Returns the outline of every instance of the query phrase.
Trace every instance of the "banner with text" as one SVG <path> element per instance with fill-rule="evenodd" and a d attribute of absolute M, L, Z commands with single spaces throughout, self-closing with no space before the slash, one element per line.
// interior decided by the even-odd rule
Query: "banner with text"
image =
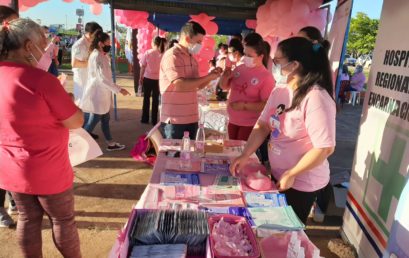
<path fill-rule="evenodd" d="M 403 190 L 408 179 L 409 159 L 409 38 L 404 24 L 409 24 L 407 12 L 409 8 L 409 1 L 403 0 L 384 0 L 379 29 L 375 49 L 373 55 L 373 62 L 368 82 L 368 89 L 366 93 L 360 129 L 351 177 L 351 186 L 348 194 L 347 207 L 344 217 L 343 230 L 350 242 L 356 247 L 359 257 L 381 257 L 385 252 L 395 218 L 395 212 Z M 408 198 L 403 198 L 401 202 L 408 202 Z M 409 238 L 408 234 L 405 239 Z"/>

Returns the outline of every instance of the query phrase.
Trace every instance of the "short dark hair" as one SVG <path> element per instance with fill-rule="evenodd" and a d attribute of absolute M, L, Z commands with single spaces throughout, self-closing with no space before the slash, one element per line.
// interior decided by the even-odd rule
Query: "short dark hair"
<path fill-rule="evenodd" d="M 192 21 L 188 22 L 181 28 L 181 34 L 188 36 L 191 38 L 199 34 L 206 35 L 206 31 L 205 30 L 199 23 Z"/>
<path fill-rule="evenodd" d="M 264 41 L 260 34 L 256 33 L 249 33 L 244 39 L 244 45 L 253 49 L 254 49 L 258 56 L 263 55 L 263 64 L 267 69 L 270 56 L 270 51 L 271 47 L 268 43 Z"/>
<path fill-rule="evenodd" d="M 101 31 L 103 30 L 101 26 L 98 23 L 94 22 L 88 22 L 87 24 L 86 22 L 85 28 L 85 32 L 88 33 L 94 34 L 97 30 L 101 30 Z"/>
<path fill-rule="evenodd" d="M 0 23 L 1 23 L 8 19 L 12 16 L 15 15 L 15 16 L 19 16 L 19 15 L 15 10 L 11 8 L 6 6 L 0 5 Z"/>
<path fill-rule="evenodd" d="M 240 53 L 242 55 L 244 55 L 244 49 L 242 44 L 240 40 L 236 38 L 235 38 L 231 39 L 231 40 L 229 44 L 229 48 L 230 48 L 232 52 L 236 52 L 236 51 Z"/>

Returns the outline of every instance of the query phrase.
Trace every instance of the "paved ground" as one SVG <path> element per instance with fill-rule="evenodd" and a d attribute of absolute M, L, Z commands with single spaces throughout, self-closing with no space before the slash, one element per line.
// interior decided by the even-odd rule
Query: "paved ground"
<path fill-rule="evenodd" d="M 149 180 L 152 168 L 146 165 L 135 162 L 128 153 L 139 135 L 149 130 L 149 126 L 139 124 L 141 109 L 141 97 L 126 97 L 118 96 L 119 120 L 110 122 L 114 139 L 127 145 L 127 149 L 119 152 L 107 153 L 100 157 L 75 168 L 75 184 L 76 218 L 80 236 L 83 257 L 106 257 L 115 241 L 118 230 L 124 225 L 133 206 L 139 198 Z M 346 170 L 350 170 L 358 131 L 359 118 L 361 110 L 360 106 L 354 108 L 346 104 L 343 110 L 339 115 L 337 126 L 337 148 L 335 153 L 331 158 L 332 173 L 340 173 Z M 324 223 L 310 223 L 307 232 L 311 238 L 321 250 L 321 255 L 325 257 L 337 257 L 328 250 L 327 245 L 330 239 L 339 237 L 339 228 L 342 222 L 343 209 L 336 209 L 332 204 L 330 213 L 333 215 L 326 217 Z M 21 257 L 16 240 L 14 229 L 0 229 L 0 258 L 8 258 Z M 43 233 L 43 248 L 44 258 L 61 257 L 53 244 L 49 223 L 45 217 Z M 120 78 L 118 83 L 126 88 L 133 93 L 133 82 L 126 78 Z M 101 130 L 97 128 L 95 132 L 102 136 Z M 104 145 L 103 140 L 99 140 L 100 145 Z"/>

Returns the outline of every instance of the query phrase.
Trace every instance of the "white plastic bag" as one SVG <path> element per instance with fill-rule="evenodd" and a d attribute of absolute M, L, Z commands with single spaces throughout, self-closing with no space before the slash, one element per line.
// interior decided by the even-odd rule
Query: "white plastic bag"
<path fill-rule="evenodd" d="M 97 142 L 89 135 L 87 131 L 82 128 L 75 129 L 71 130 L 70 129 L 68 147 L 70 162 L 73 167 L 95 158 L 103 154 Z"/>

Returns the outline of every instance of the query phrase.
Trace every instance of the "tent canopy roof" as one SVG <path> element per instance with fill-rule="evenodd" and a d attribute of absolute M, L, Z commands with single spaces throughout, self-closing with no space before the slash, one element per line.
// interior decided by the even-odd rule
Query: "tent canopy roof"
<path fill-rule="evenodd" d="M 218 24 L 219 28 L 218 34 L 230 35 L 239 33 L 244 29 L 246 29 L 245 22 L 246 19 L 256 19 L 256 15 L 258 7 L 266 2 L 266 0 L 96 0 L 99 2 L 112 4 L 115 9 L 132 10 L 145 11 L 150 13 L 149 21 L 161 29 L 168 31 L 179 31 L 182 25 L 190 19 L 189 15 L 203 13 L 208 15 L 217 17 L 214 21 Z M 333 0 L 322 0 L 324 4 Z"/>

